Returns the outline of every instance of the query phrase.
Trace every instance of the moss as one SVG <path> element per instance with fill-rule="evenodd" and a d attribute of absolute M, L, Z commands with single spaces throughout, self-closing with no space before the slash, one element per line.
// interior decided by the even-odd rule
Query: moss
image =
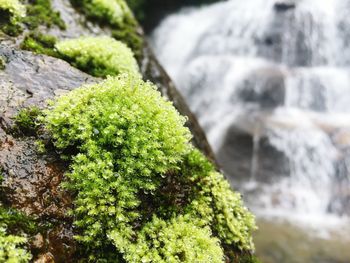
<path fill-rule="evenodd" d="M 0 227 L 0 262 L 7 262 L 22 263 L 29 262 L 31 258 L 31 255 L 23 248 L 23 244 L 24 244 L 28 241 L 25 237 L 7 234 L 6 229 L 5 227 L 1 226 Z"/>
<path fill-rule="evenodd" d="M 140 232 L 135 244 L 130 244 L 126 243 L 124 250 L 126 262 L 183 262 L 187 263 L 198 262 L 205 262 L 218 263 L 223 262 L 224 256 L 219 239 L 212 237 L 211 231 L 209 227 L 198 227 L 193 220 L 180 216 L 167 221 L 154 217 L 151 222 L 147 223 Z M 123 247 L 124 243 L 119 234 L 111 232 L 110 237 L 117 245 L 117 247 Z"/>
<path fill-rule="evenodd" d="M 36 226 L 32 220 L 26 216 L 12 209 L 6 209 L 2 207 L 0 202 L 0 262 L 12 262 L 16 263 L 29 262 L 31 258 L 30 253 L 26 251 L 25 245 L 27 242 L 26 233 L 33 233 L 37 230 Z"/>
<path fill-rule="evenodd" d="M 144 0 L 126 0 L 126 1 L 131 9 L 135 14 L 135 15 L 138 20 L 139 21 L 143 21 L 145 18 L 144 8 L 145 2 Z"/>
<path fill-rule="evenodd" d="M 11 36 L 15 36 L 19 35 L 22 31 L 23 30 L 21 26 L 20 25 L 20 21 L 24 18 L 25 14 L 25 6 L 21 4 L 18 0 L 0 0 L 0 30 L 1 30 L 5 33 Z"/>
<path fill-rule="evenodd" d="M 6 62 L 5 57 L 4 59 L 1 55 L 0 57 L 0 70 L 4 70 L 6 67 Z"/>
<path fill-rule="evenodd" d="M 55 49 L 54 48 L 57 41 L 57 40 L 54 36 L 48 35 L 43 34 L 39 32 L 32 32 L 26 36 L 21 44 L 21 49 L 28 50 L 38 54 L 43 54 L 55 57 L 59 57 L 59 55 Z"/>
<path fill-rule="evenodd" d="M 108 37 L 84 37 L 76 39 L 67 40 L 57 43 L 55 48 L 58 50 L 59 54 L 73 65 L 82 70 L 92 75 L 102 77 L 109 75 L 115 76 L 121 73 L 139 74 L 139 68 L 131 50 L 123 43 Z"/>
<path fill-rule="evenodd" d="M 113 30 L 112 36 L 128 45 L 133 51 L 138 59 L 141 57 L 143 45 L 143 40 L 138 31 L 138 24 L 128 6 L 124 0 L 71 0 L 74 5 L 78 8 L 90 19 L 103 25 L 109 25 Z"/>
<path fill-rule="evenodd" d="M 53 26 L 56 26 L 62 30 L 66 29 L 66 25 L 60 16 L 59 12 L 54 11 L 51 4 L 51 0 L 29 0 L 29 4 L 27 6 L 27 16 L 22 21 L 28 26 L 28 28 L 32 30 L 37 28 L 42 25 L 43 25 L 49 28 Z"/>
<path fill-rule="evenodd" d="M 110 78 L 99 84 L 84 86 L 65 95 L 56 100 L 42 118 L 51 133 L 57 150 L 75 149 L 79 154 L 73 155 L 70 172 L 66 174 L 68 180 L 64 186 L 77 194 L 74 203 L 75 224 L 80 232 L 76 237 L 86 248 L 100 259 L 106 259 L 111 257 L 110 245 L 115 244 L 114 258 L 121 256 L 128 262 L 223 262 L 223 249 L 228 256 L 228 250 L 235 252 L 238 259 L 241 251 L 250 251 L 253 247 L 250 233 L 255 229 L 253 216 L 244 208 L 239 194 L 232 191 L 222 175 L 216 172 L 209 161 L 189 144 L 190 136 L 188 129 L 184 127 L 185 118 L 181 117 L 169 102 L 163 99 L 154 86 L 135 76 L 122 75 L 116 78 Z M 97 261 L 96 256 L 91 255 L 90 260 Z M 201 258 L 205 261 L 195 261 Z M 233 249 L 226 249 L 227 245 Z"/>
<path fill-rule="evenodd" d="M 17 115 L 15 117 L 15 123 L 14 132 L 17 133 L 21 133 L 25 135 L 30 136 L 36 135 L 38 129 L 40 125 L 38 121 L 38 117 L 42 115 L 42 112 L 38 107 L 34 106 L 33 107 L 21 109 Z"/>

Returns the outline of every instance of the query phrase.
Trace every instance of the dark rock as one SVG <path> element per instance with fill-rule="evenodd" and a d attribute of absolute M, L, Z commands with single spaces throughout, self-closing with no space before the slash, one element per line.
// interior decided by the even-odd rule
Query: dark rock
<path fill-rule="evenodd" d="M 264 183 L 274 182 L 284 176 L 288 176 L 289 172 L 288 167 L 288 160 L 284 155 L 284 154 L 274 148 L 263 134 L 261 134 L 257 141 L 257 145 L 254 145 L 254 135 L 247 131 L 235 126 L 231 126 L 227 131 L 220 148 L 217 153 L 217 157 L 228 179 L 238 185 L 237 182 L 246 182 L 250 179 L 246 177 L 251 176 L 253 180 Z M 254 154 L 256 159 L 256 166 L 252 172 L 252 164 Z"/>
<path fill-rule="evenodd" d="M 280 69 L 276 68 L 265 68 L 254 71 L 250 74 L 243 83 L 239 90 L 240 97 L 243 101 L 248 102 L 259 104 L 262 108 L 273 108 L 284 104 L 285 98 L 285 78 L 284 74 Z"/>
<path fill-rule="evenodd" d="M 278 2 L 274 4 L 274 9 L 278 12 L 283 12 L 294 9 L 296 8 L 296 4 L 293 2 L 289 2 L 285 1 L 287 2 Z"/>
<path fill-rule="evenodd" d="M 13 50 L 10 48 L 0 47 L 0 55 L 6 57 L 8 62 L 5 70 L 0 72 L 0 107 L 1 111 L 0 120 L 0 166 L 4 175 L 5 203 L 21 211 L 30 216 L 37 218 L 42 222 L 55 222 L 54 228 L 66 229 L 52 238 L 53 229 L 48 229 L 43 235 L 51 240 L 65 240 L 65 242 L 49 242 L 49 246 L 39 246 L 38 241 L 31 244 L 37 253 L 44 254 L 49 251 L 54 258 L 62 258 L 57 262 L 72 262 L 68 259 L 73 258 L 75 243 L 71 230 L 70 220 L 67 215 L 67 210 L 71 208 L 72 201 L 69 194 L 64 191 L 59 187 L 68 166 L 53 152 L 49 151 L 44 155 L 39 155 L 36 149 L 35 138 L 27 137 L 13 137 L 10 132 L 13 125 L 13 118 L 20 108 L 33 105 L 44 107 L 47 99 L 53 99 L 57 92 L 67 92 L 84 84 L 97 81 L 98 80 L 89 76 L 72 67 L 66 62 L 50 57 L 39 55 L 35 55 L 30 52 Z M 63 253 L 61 247 L 63 243 L 69 253 Z"/>

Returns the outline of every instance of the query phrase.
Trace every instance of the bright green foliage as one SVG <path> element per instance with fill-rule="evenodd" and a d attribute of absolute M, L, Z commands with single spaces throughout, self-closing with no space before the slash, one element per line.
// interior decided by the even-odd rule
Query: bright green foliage
<path fill-rule="evenodd" d="M 75 66 L 95 76 L 103 77 L 109 75 L 115 76 L 121 73 L 139 74 L 139 68 L 131 50 L 123 43 L 109 37 L 82 37 L 82 38 L 67 40 L 57 43 L 56 48 L 60 54 Z"/>
<path fill-rule="evenodd" d="M 50 28 L 54 25 L 63 30 L 67 27 L 66 26 L 64 22 L 61 18 L 59 12 L 54 11 L 51 4 L 51 0 L 31 0 L 29 4 L 27 6 L 27 15 L 24 19 L 23 22 L 32 30 L 37 28 L 41 25 L 45 25 L 45 26 Z"/>
<path fill-rule="evenodd" d="M 34 230 L 35 228 L 34 224 L 25 216 L 13 210 L 9 209 L 5 209 L 0 205 L 0 262 L 19 263 L 29 262 L 31 256 L 23 247 L 27 241 L 25 237 L 17 235 L 12 234 L 8 234 L 8 228 L 24 229 L 29 232 Z"/>
<path fill-rule="evenodd" d="M 25 244 L 27 241 L 27 239 L 23 237 L 11 235 L 7 235 L 4 227 L 0 226 L 0 262 L 16 263 L 20 263 L 29 262 L 31 258 L 31 256 L 25 249 L 21 248 L 21 245 Z"/>
<path fill-rule="evenodd" d="M 100 84 L 90 85 L 77 89 L 61 97 L 54 102 L 51 109 L 45 112 L 46 116 L 42 118 L 53 137 L 55 146 L 66 154 L 71 150 L 79 153 L 72 157 L 71 171 L 66 175 L 68 179 L 65 185 L 76 193 L 74 212 L 75 224 L 80 230 L 78 238 L 93 254 L 100 253 L 113 242 L 116 248 L 115 257 L 120 253 L 127 262 L 223 262 L 223 252 L 220 243 L 227 249 L 226 254 L 232 253 L 239 258 L 237 251 L 251 251 L 253 247 L 251 235 L 255 227 L 254 218 L 243 205 L 240 195 L 232 191 L 227 181 L 199 151 L 194 149 L 189 143 L 191 137 L 188 129 L 184 127 L 185 119 L 179 115 L 170 102 L 166 101 L 151 83 L 143 82 L 139 77 L 131 75 L 121 75 L 115 78 L 110 77 Z M 97 257 L 106 259 L 107 254 Z M 93 262 L 98 258 L 90 257 Z"/>
<path fill-rule="evenodd" d="M 193 182 L 197 182 L 197 195 L 192 202 L 187 208 L 187 212 L 202 220 L 203 224 L 208 224 L 212 226 L 214 232 L 217 233 L 221 241 L 228 245 L 234 245 L 244 250 L 253 250 L 254 246 L 252 240 L 252 232 L 256 229 L 254 216 L 246 209 L 242 201 L 240 194 L 232 191 L 229 184 L 221 174 L 213 170 L 212 166 L 206 158 L 197 150 L 193 150 L 187 157 L 182 169 L 183 175 Z"/>
<path fill-rule="evenodd" d="M 19 112 L 15 117 L 15 132 L 20 132 L 26 135 L 35 135 L 37 130 L 40 125 L 37 120 L 38 118 L 42 113 L 42 112 L 38 107 L 34 106 L 33 107 L 25 108 L 20 110 Z"/>
<path fill-rule="evenodd" d="M 160 174 L 165 173 L 168 169 L 175 168 L 181 157 L 188 149 L 188 142 L 191 136 L 187 128 L 183 127 L 185 119 L 179 115 L 170 102 L 164 100 L 152 84 L 143 82 L 140 78 L 123 75 L 117 78 L 109 78 L 100 84 L 79 88 L 62 97 L 54 103 L 53 108 L 46 116 L 47 126 L 52 133 L 57 148 L 62 149 L 70 147 L 78 147 L 81 153 L 73 158 L 72 172 L 68 174 L 71 187 L 78 192 L 75 212 L 79 219 L 76 224 L 86 229 L 80 240 L 88 242 L 98 242 L 97 235 L 104 234 L 105 230 L 118 229 L 126 235 L 131 235 L 130 223 L 136 220 L 139 215 L 136 209 L 140 203 L 138 196 L 139 191 L 150 192 L 155 191 L 159 182 L 162 178 Z"/>
<path fill-rule="evenodd" d="M 74 5 L 86 14 L 86 16 L 95 22 L 98 22 L 103 25 L 109 25 L 112 29 L 112 36 L 116 39 L 121 41 L 127 44 L 134 52 L 136 57 L 140 58 L 142 54 L 143 41 L 142 38 L 137 31 L 138 31 L 138 24 L 128 6 L 124 0 L 71 0 Z"/>
<path fill-rule="evenodd" d="M 0 30 L 1 30 L 5 33 L 12 36 L 17 36 L 21 31 L 22 33 L 22 29 L 19 23 L 24 17 L 26 12 L 25 11 L 25 6 L 21 4 L 18 0 L 0 0 Z"/>
<path fill-rule="evenodd" d="M 192 219 L 191 221 L 181 216 L 167 221 L 154 217 L 152 221 L 146 224 L 139 234 L 135 244 L 131 243 L 124 248 L 125 258 L 127 262 L 154 262 L 158 263 L 162 262 L 167 263 L 183 262 L 188 263 L 198 263 L 205 262 L 218 263 L 223 262 L 224 255 L 218 239 L 211 236 L 211 231 L 209 227 L 199 228 Z M 124 247 L 120 244 L 119 233 L 111 232 L 110 237 L 117 245 L 117 247 Z"/>
<path fill-rule="evenodd" d="M 19 2 L 21 1 L 15 0 L 0 0 L 0 10 L 1 10 L 0 14 L 3 14 L 1 15 L 5 16 L 9 15 L 11 17 L 8 17 L 10 22 L 14 24 L 18 23 L 25 15 L 26 13 L 25 8 L 26 7 Z M 1 17 L 1 20 L 5 18 L 5 17 Z"/>
<path fill-rule="evenodd" d="M 252 235 L 252 231 L 255 230 L 255 222 L 254 218 L 243 205 L 240 194 L 232 191 L 228 182 L 224 178 L 222 174 L 213 171 L 206 179 L 207 183 L 205 191 L 210 192 L 213 199 L 214 221 L 214 227 L 222 241 L 227 244 L 232 245 L 236 245 L 242 249 L 251 250 L 253 249 Z"/>
<path fill-rule="evenodd" d="M 45 54 L 50 56 L 57 57 L 58 55 L 54 48 L 55 44 L 56 44 L 57 40 L 54 36 L 48 35 L 43 34 L 39 32 L 32 32 L 26 36 L 21 44 L 21 48 L 24 50 L 28 50 L 38 54 Z"/>
<path fill-rule="evenodd" d="M 83 0 L 79 1 L 82 6 L 89 17 L 101 20 L 102 21 L 106 21 L 113 25 L 122 25 L 124 20 L 125 16 L 131 15 L 130 11 L 126 3 L 122 0 Z"/>

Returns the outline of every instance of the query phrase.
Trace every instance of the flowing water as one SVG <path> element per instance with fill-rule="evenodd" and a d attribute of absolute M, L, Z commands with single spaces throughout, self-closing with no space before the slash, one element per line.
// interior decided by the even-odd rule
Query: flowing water
<path fill-rule="evenodd" d="M 337 237 L 350 243 L 349 217 L 350 213 L 350 0 L 230 0 L 200 8 L 183 10 L 166 18 L 153 33 L 152 38 L 154 47 L 160 60 L 176 83 L 204 128 L 222 166 L 232 185 L 243 193 L 248 206 L 265 222 L 283 219 L 326 238 L 325 229 L 337 229 L 342 232 Z M 341 259 L 329 256 L 314 262 L 350 262 L 350 256 L 345 254 Z M 317 244 L 310 240 L 309 246 Z M 303 260 L 289 262 L 312 262 Z"/>

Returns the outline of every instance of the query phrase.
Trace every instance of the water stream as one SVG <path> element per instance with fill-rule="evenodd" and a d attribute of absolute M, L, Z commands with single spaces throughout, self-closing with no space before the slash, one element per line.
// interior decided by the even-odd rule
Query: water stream
<path fill-rule="evenodd" d="M 350 205 L 350 0 L 230 0 L 200 8 L 183 10 L 166 18 L 153 33 L 152 41 L 158 57 L 178 86 L 202 124 L 225 172 L 235 188 L 243 192 L 248 205 L 260 218 L 278 218 L 309 227 L 319 228 L 329 224 L 333 230 L 335 225 L 344 232 L 339 236 L 350 237 L 350 230 L 343 225 L 349 225 Z M 333 262 L 350 262 L 350 257 L 343 260 Z"/>

